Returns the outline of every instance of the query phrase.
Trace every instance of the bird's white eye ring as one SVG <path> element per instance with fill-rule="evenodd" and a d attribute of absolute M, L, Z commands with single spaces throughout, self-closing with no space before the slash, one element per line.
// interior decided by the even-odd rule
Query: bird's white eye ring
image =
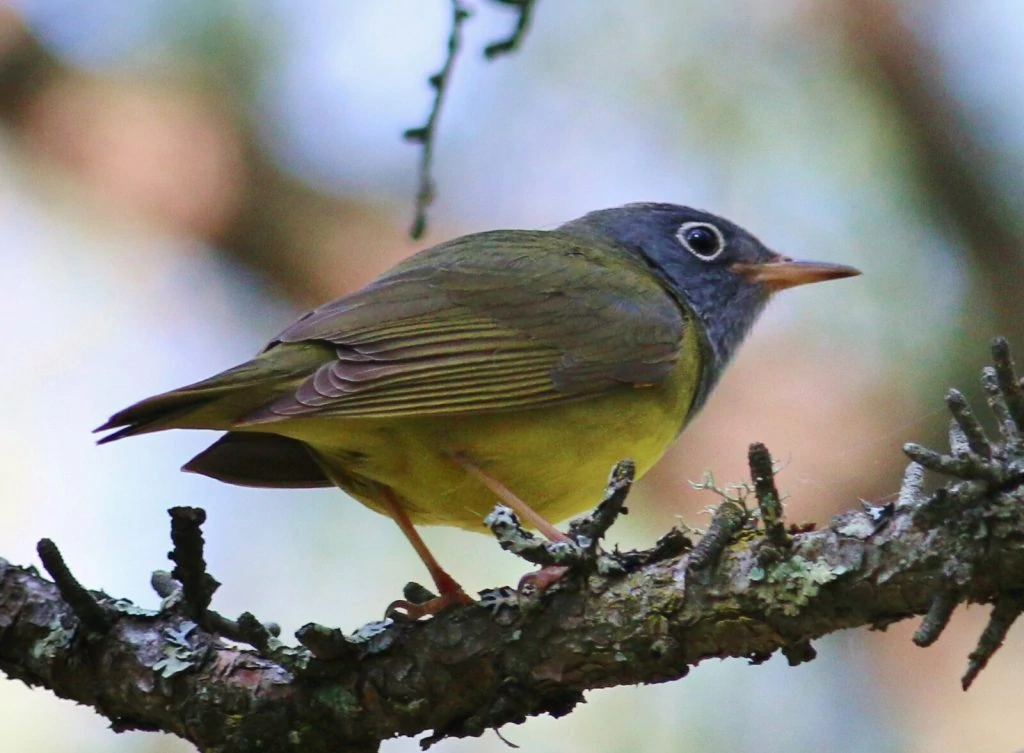
<path fill-rule="evenodd" d="M 675 235 L 682 246 L 699 259 L 706 262 L 715 260 L 725 249 L 725 239 L 721 232 L 715 225 L 705 222 L 687 222 L 682 224 Z"/>

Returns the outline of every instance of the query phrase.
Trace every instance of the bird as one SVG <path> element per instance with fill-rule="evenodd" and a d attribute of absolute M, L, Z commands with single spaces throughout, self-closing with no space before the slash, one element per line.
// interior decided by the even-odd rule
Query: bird
<path fill-rule="evenodd" d="M 634 203 L 588 213 L 551 230 L 492 230 L 462 236 L 416 253 L 360 289 L 309 311 L 277 335 L 252 359 L 201 381 L 142 400 L 116 413 L 95 432 L 109 432 L 99 443 L 170 429 L 215 429 L 226 433 L 182 468 L 235 485 L 276 488 L 335 487 L 397 523 L 430 573 L 439 594 L 423 603 L 395 601 L 387 612 L 417 619 L 473 600 L 441 565 L 419 535 L 416 525 L 449 525 L 483 532 L 483 519 L 499 501 L 511 507 L 523 522 L 554 541 L 566 538 L 553 523 L 584 511 L 601 498 L 609 470 L 622 459 L 633 459 L 638 478 L 656 463 L 706 402 L 727 365 L 774 293 L 794 286 L 858 275 L 858 269 L 841 264 L 795 260 L 773 251 L 736 224 L 708 212 L 670 203 Z"/>

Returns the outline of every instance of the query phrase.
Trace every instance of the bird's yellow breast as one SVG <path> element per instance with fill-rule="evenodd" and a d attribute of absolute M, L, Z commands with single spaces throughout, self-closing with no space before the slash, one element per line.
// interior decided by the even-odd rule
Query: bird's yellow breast
<path fill-rule="evenodd" d="M 692 325 L 687 330 L 677 364 L 668 378 L 656 385 L 642 387 L 624 386 L 620 390 L 530 410 L 378 420 L 328 419 L 283 422 L 274 428 L 310 444 L 351 494 L 369 507 L 384 512 L 373 494 L 374 483 L 388 486 L 402 498 L 413 523 L 449 525 L 483 531 L 483 519 L 498 501 L 494 494 L 451 459 L 461 453 L 551 521 L 560 521 L 599 503 L 613 465 L 624 458 L 633 459 L 641 476 L 662 456 L 683 427 L 700 380 L 699 337 Z"/>

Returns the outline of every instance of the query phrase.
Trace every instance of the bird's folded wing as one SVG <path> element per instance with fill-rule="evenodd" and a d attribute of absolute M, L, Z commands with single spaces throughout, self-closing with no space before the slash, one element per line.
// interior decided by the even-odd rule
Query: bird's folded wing
<path fill-rule="evenodd" d="M 687 316 L 640 260 L 626 251 L 554 231 L 495 231 L 461 238 L 413 257 L 364 289 L 310 312 L 272 341 L 264 357 L 309 341 L 333 344 L 336 353 L 297 388 L 244 418 L 241 425 L 314 415 L 377 418 L 524 409 L 619 389 L 658 384 L 676 365 Z"/>

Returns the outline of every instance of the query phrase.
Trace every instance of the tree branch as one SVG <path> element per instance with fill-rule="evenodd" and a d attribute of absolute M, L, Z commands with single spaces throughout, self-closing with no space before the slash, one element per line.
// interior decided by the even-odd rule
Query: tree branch
<path fill-rule="evenodd" d="M 462 28 L 470 16 L 470 10 L 459 0 L 451 0 L 451 23 L 444 61 L 440 70 L 427 79 L 434 93 L 433 101 L 424 125 L 405 130 L 403 136 L 407 141 L 421 146 L 418 170 L 418 183 L 414 206 L 414 218 L 410 230 L 410 236 L 414 239 L 420 239 L 427 229 L 427 210 L 435 198 L 436 188 L 432 173 L 434 150 L 437 137 L 437 127 L 444 101 L 450 87 L 454 66 L 462 47 Z M 515 7 L 518 14 L 515 28 L 508 37 L 487 45 L 484 50 L 485 59 L 491 60 L 518 50 L 528 31 L 536 0 L 494 0 L 498 3 Z"/>
<path fill-rule="evenodd" d="M 529 28 L 536 0 L 494 0 L 498 3 L 514 7 L 517 12 L 517 18 L 515 26 L 512 32 L 507 38 L 499 40 L 487 45 L 484 50 L 484 55 L 488 60 L 517 51 Z"/>
<path fill-rule="evenodd" d="M 406 140 L 421 146 L 418 176 L 418 185 L 414 206 L 415 212 L 410 234 L 412 238 L 419 239 L 425 233 L 427 221 L 426 211 L 434 199 L 436 191 L 432 174 L 434 145 L 436 141 L 437 126 L 444 100 L 448 90 L 455 62 L 461 49 L 462 41 L 462 28 L 471 13 L 457 0 L 451 0 L 451 8 L 452 18 L 445 59 L 440 71 L 429 77 L 428 81 L 434 92 L 434 98 L 425 125 L 405 130 L 403 136 Z"/>
<path fill-rule="evenodd" d="M 976 104 L 953 92 L 949 83 L 954 77 L 943 73 L 943 66 L 920 32 L 906 22 L 905 6 L 894 0 L 847 0 L 830 6 L 829 17 L 847 37 L 854 61 L 861 65 L 865 81 L 874 83 L 876 97 L 889 108 L 892 132 L 903 134 L 908 159 L 912 162 L 920 196 L 931 203 L 934 224 L 953 229 L 959 249 L 966 255 L 965 276 L 979 284 L 970 299 L 983 303 L 994 314 L 996 327 L 1014 341 L 1024 336 L 1024 299 L 1019 293 L 1018 281 L 1024 276 L 1024 257 L 1020 254 L 1024 238 L 1018 218 L 1019 203 L 1005 200 L 992 179 L 994 157 L 967 114 Z"/>
<path fill-rule="evenodd" d="M 809 641 L 836 630 L 861 626 L 877 628 L 918 615 L 928 615 L 914 639 L 920 646 L 934 642 L 957 603 L 994 603 L 993 616 L 970 660 L 965 687 L 986 664 L 1021 611 L 1024 588 L 1024 465 L 1019 439 L 1020 384 L 999 341 L 991 402 L 1001 419 L 999 443 L 953 424 L 950 456 L 908 447 L 908 454 L 959 478 L 929 496 L 921 491 L 921 466 L 911 463 L 897 502 L 844 513 L 823 530 L 779 533 L 772 466 L 763 447 L 751 447 L 756 485 L 722 504 L 742 507 L 744 520 L 727 546 L 708 553 L 697 568 L 697 551 L 679 555 L 679 546 L 661 548 L 661 557 L 625 553 L 618 573 L 595 569 L 533 598 L 451 609 L 424 623 L 372 623 L 348 637 L 336 629 L 309 624 L 299 632 L 303 647 L 286 648 L 248 615 L 238 620 L 254 649 L 231 645 L 204 626 L 212 624 L 183 598 L 166 598 L 161 612 L 149 612 L 99 593 L 70 604 L 59 587 L 27 569 L 0 560 L 0 668 L 9 675 L 97 709 L 119 729 L 161 729 L 188 739 L 203 751 L 373 751 L 384 738 L 432 731 L 424 747 L 446 737 L 472 736 L 544 712 L 558 717 L 573 710 L 585 689 L 679 679 L 704 658 L 731 656 L 760 662 L 779 649 L 795 664 L 814 657 Z M 743 500 L 753 491 L 770 511 L 769 537 Z M 107 620 L 86 623 L 84 612 L 100 605 Z M 952 400 L 959 422 L 966 414 L 960 397 Z"/>

